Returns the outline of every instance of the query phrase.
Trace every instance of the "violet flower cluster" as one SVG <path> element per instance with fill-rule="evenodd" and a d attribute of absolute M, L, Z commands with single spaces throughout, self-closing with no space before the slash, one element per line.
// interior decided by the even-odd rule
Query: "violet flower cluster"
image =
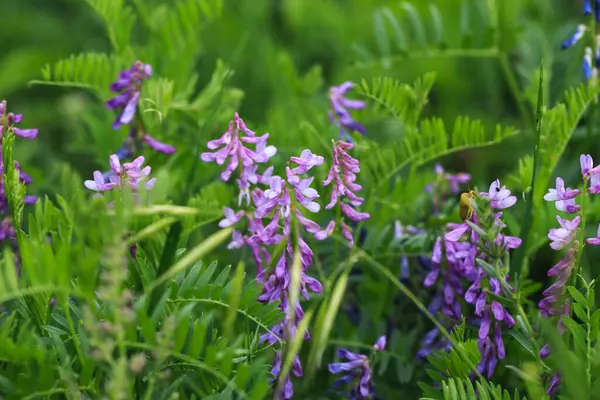
<path fill-rule="evenodd" d="M 221 174 L 222 181 L 228 181 L 235 170 L 240 169 L 240 176 L 238 183 L 240 190 L 240 201 L 245 198 L 249 206 L 250 202 L 250 194 L 249 190 L 250 184 L 257 184 L 261 178 L 257 173 L 257 164 L 265 163 L 276 154 L 277 150 L 274 146 L 267 145 L 268 133 L 258 137 L 255 132 L 249 129 L 236 112 L 234 118 L 229 124 L 227 131 L 218 139 L 214 140 L 208 142 L 208 149 L 217 151 L 211 152 L 205 152 L 200 155 L 203 162 L 215 162 L 219 165 L 222 165 L 229 159 L 225 169 Z M 255 151 L 245 146 L 248 145 L 255 145 Z M 267 184 L 268 176 L 264 182 L 260 182 Z"/>
<path fill-rule="evenodd" d="M 157 140 L 146 133 L 141 119 L 138 114 L 139 113 L 138 106 L 140 99 L 142 87 L 144 80 L 152 76 L 152 68 L 149 64 L 145 64 L 140 61 L 136 61 L 130 68 L 118 74 L 118 80 L 111 84 L 110 90 L 117 95 L 106 102 L 106 108 L 118 111 L 118 115 L 113 123 L 113 128 L 117 130 L 124 126 L 130 126 L 128 135 L 124 145 L 116 153 L 120 160 L 126 159 L 135 155 L 135 151 L 141 141 L 151 148 L 165 154 L 172 154 L 176 151 L 175 147 L 168 145 Z"/>
<path fill-rule="evenodd" d="M 364 109 L 366 105 L 364 101 L 348 99 L 344 96 L 354 87 L 354 83 L 347 81 L 338 86 L 332 86 L 329 90 L 329 100 L 331 105 L 331 109 L 328 113 L 330 122 L 336 125 L 340 130 L 340 139 L 348 142 L 352 142 L 349 132 L 354 131 L 364 135 L 366 131 L 363 125 L 354 120 L 349 110 L 357 110 Z"/>
<path fill-rule="evenodd" d="M 12 132 L 17 136 L 32 140 L 36 138 L 38 134 L 38 129 L 24 129 L 14 126 L 22 122 L 23 118 L 23 114 L 16 114 L 8 112 L 6 99 L 0 102 L 0 147 L 3 142 L 4 135 Z M 0 242 L 6 240 L 10 241 L 12 246 L 16 249 L 14 239 L 16 235 L 14 226 L 9 215 L 9 207 L 4 180 L 4 169 L 1 151 L 0 154 L 0 217 L 2 220 L 0 223 Z M 32 183 L 31 177 L 23 171 L 19 163 L 15 162 L 15 168 L 19 171 L 21 183 L 28 185 Z M 26 195 L 24 200 L 25 204 L 34 204 L 37 200 L 36 196 Z"/>
<path fill-rule="evenodd" d="M 371 360 L 366 355 L 354 353 L 346 349 L 339 349 L 337 353 L 342 362 L 332 363 L 328 366 L 330 372 L 334 374 L 345 373 L 343 377 L 335 381 L 332 386 L 336 387 L 343 386 L 358 380 L 358 386 L 354 387 L 348 395 L 347 399 L 356 400 L 374 396 L 374 390 L 371 373 Z M 386 336 L 381 336 L 372 348 L 375 353 L 385 350 L 386 344 Z"/>
<path fill-rule="evenodd" d="M 362 221 L 370 218 L 370 214 L 358 211 L 354 208 L 361 206 L 365 199 L 358 196 L 354 193 L 362 190 L 362 186 L 356 183 L 356 174 L 360 172 L 359 161 L 348 154 L 347 150 L 351 150 L 354 146 L 351 142 L 338 141 L 333 144 L 333 163 L 327 178 L 323 183 L 325 187 L 333 183 L 330 203 L 325 206 L 328 211 L 337 205 L 340 209 L 343 216 L 339 221 L 341 231 L 343 236 L 349 243 L 349 247 L 354 247 L 354 240 L 351 229 L 344 220 L 344 216 L 354 222 Z M 330 221 L 325 230 L 319 232 L 314 236 L 318 240 L 323 240 L 334 232 L 336 225 L 336 219 Z"/>
<path fill-rule="evenodd" d="M 488 192 L 479 193 L 481 216 L 474 211 L 470 219 L 461 224 L 447 224 L 451 231 L 436 240 L 432 257 L 432 270 L 425 279 L 424 286 L 433 286 L 441 277 L 442 283 L 437 308 L 441 308 L 443 314 L 456 322 L 463 313 L 460 299 L 464 297 L 465 302 L 475 306 L 475 315 L 480 318 L 478 337 L 478 347 L 482 357 L 477 369 L 490 378 L 494 374 L 498 361 L 505 358 L 505 348 L 502 336 L 502 327 L 513 328 L 515 321 L 511 314 L 494 298 L 488 298 L 488 292 L 498 297 L 507 297 L 511 289 L 507 282 L 508 276 L 490 276 L 479 263 L 486 263 L 496 265 L 503 269 L 502 259 L 505 252 L 519 247 L 522 243 L 519 238 L 504 235 L 501 231 L 505 226 L 501 220 L 502 212 L 494 211 L 508 208 L 516 204 L 516 197 L 496 179 L 490 186 Z M 431 331 L 426 338 L 429 343 L 437 332 Z M 464 292 L 463 282 L 470 282 L 469 288 Z M 477 226 L 477 230 L 472 228 L 471 224 Z M 480 236 L 482 232 L 486 233 L 486 237 Z"/>
<path fill-rule="evenodd" d="M 84 183 L 85 187 L 96 192 L 102 192 L 116 190 L 122 190 L 126 188 L 137 191 L 142 183 L 145 189 L 150 189 L 155 185 L 156 178 L 147 179 L 151 171 L 151 166 L 142 167 L 145 161 L 143 156 L 138 157 L 131 162 L 121 164 L 117 155 L 114 154 L 110 156 L 109 161 L 113 174 L 109 176 L 108 183 L 100 170 L 93 173 L 94 180 L 86 180 Z"/>
<path fill-rule="evenodd" d="M 559 227 L 550 229 L 547 236 L 550 241 L 550 247 L 556 251 L 565 250 L 563 256 L 558 263 L 548 270 L 547 275 L 556 279 L 554 283 L 543 292 L 544 297 L 538 304 L 541 315 L 546 318 L 559 317 L 558 326 L 559 333 L 563 334 L 565 330 L 561 317 L 570 315 L 570 300 L 566 295 L 566 289 L 569 281 L 574 274 L 583 245 L 582 241 L 585 227 L 581 226 L 584 210 L 577 203 L 576 199 L 581 196 L 585 197 L 600 193 L 600 166 L 595 166 L 591 155 L 582 155 L 580 157 L 580 166 L 584 191 L 567 187 L 561 177 L 556 178 L 555 188 L 550 188 L 548 193 L 544 197 L 545 201 L 554 202 L 556 210 L 572 215 L 572 218 L 564 218 L 559 215 L 556 216 Z M 560 383 L 560 372 L 556 372 L 550 382 L 547 390 L 548 394 L 553 394 L 558 390 Z M 600 245 L 600 225 L 596 237 L 586 239 L 587 244 L 595 246 Z M 552 354 L 549 346 L 545 345 L 540 351 L 540 357 L 545 358 Z M 581 238 L 577 239 L 578 232 L 581 233 Z"/>
<path fill-rule="evenodd" d="M 257 136 L 246 125 L 236 112 L 226 133 L 220 138 L 208 143 L 209 149 L 217 151 L 203 153 L 200 158 L 206 162 L 214 161 L 221 165 L 227 164 L 221 175 L 222 181 L 228 181 L 234 172 L 238 171 L 237 183 L 240 190 L 239 207 L 245 198 L 247 209 L 238 211 L 225 207 L 225 218 L 218 223 L 220 227 L 237 226 L 245 216 L 247 223 L 246 234 L 235 228 L 229 248 L 250 247 L 258 268 L 257 280 L 263 284 L 263 291 L 258 300 L 262 302 L 277 302 L 285 317 L 260 339 L 273 344 L 281 340 L 292 340 L 296 334 L 303 334 L 308 340 L 309 332 L 297 332 L 299 323 L 305 315 L 299 300 L 293 305 L 289 294 L 296 243 L 301 262 L 300 293 L 304 299 L 309 299 L 309 290 L 318 293 L 322 291 L 321 283 L 308 275 L 308 267 L 312 265 L 314 253 L 299 231 L 294 232 L 294 226 L 299 227 L 316 238 L 327 238 L 327 232 L 305 214 L 320 212 L 320 206 L 316 201 L 320 195 L 311 185 L 315 178 L 304 176 L 314 167 L 323 164 L 324 158 L 304 149 L 299 157 L 291 157 L 285 170 L 285 178 L 274 174 L 272 165 L 260 174 L 257 168 L 276 154 L 276 148 L 267 144 L 268 134 Z M 293 395 L 293 383 L 288 375 L 279 396 L 289 400 Z M 303 375 L 301 361 L 297 356 L 292 365 L 292 372 L 297 378 Z M 278 377 L 281 367 L 281 354 L 276 354 L 271 373 Z M 282 245 L 284 251 L 274 259 L 268 247 Z M 255 145 L 255 150 L 245 147 L 245 143 Z"/>

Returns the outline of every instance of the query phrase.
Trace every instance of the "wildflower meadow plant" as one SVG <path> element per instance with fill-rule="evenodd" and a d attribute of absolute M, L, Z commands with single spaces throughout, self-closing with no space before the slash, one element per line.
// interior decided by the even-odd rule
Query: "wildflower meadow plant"
<path fill-rule="evenodd" d="M 600 167 L 593 162 L 597 154 L 600 51 L 600 1 L 583 0 L 583 14 L 568 28 L 558 24 L 571 5 L 558 3 L 534 13 L 519 0 L 442 2 L 403 1 L 399 7 L 355 0 L 340 2 L 288 2 L 282 7 L 256 7 L 251 1 L 232 5 L 222 0 L 72 1 L 27 15 L 28 5 L 9 1 L 2 9 L 7 32 L 0 85 L 10 99 L 0 103 L 0 398 L 13 399 L 363 399 L 595 399 L 600 376 L 597 357 L 600 334 L 600 314 L 596 301 L 597 259 L 600 243 Z M 48 63 L 36 78 L 31 68 L 50 48 L 57 54 L 91 44 L 98 49 Z M 62 15 L 81 22 L 60 27 L 54 21 Z M 29 35 L 44 30 L 41 46 L 18 47 L 37 42 Z M 493 71 L 463 76 L 465 58 L 472 71 Z M 33 79 L 27 93 L 19 90 L 22 79 Z M 481 116 L 451 115 L 459 109 Z M 242 27 L 253 26 L 251 37 Z"/>

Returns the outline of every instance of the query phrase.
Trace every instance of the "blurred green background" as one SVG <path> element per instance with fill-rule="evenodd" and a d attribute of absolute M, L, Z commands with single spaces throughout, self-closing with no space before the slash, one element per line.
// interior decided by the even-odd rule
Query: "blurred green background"
<path fill-rule="evenodd" d="M 468 115 L 491 124 L 499 123 L 524 127 L 518 104 L 499 58 L 476 50 L 487 48 L 489 24 L 507 25 L 506 33 L 498 42 L 517 86 L 523 93 L 523 102 L 532 115 L 535 101 L 538 65 L 543 54 L 547 71 L 546 104 L 550 105 L 561 99 L 564 89 L 580 81 L 583 46 L 562 52 L 559 46 L 581 20 L 581 1 L 501 0 L 472 1 L 461 0 L 413 1 L 425 28 L 415 29 L 414 16 L 397 1 L 367 0 L 227 0 L 223 16 L 203 29 L 203 53 L 198 62 L 201 83 L 207 82 L 218 58 L 223 59 L 235 72 L 231 84 L 245 92 L 240 113 L 250 124 L 268 129 L 292 117 L 303 89 L 290 87 L 289 74 L 302 76 L 314 68 L 321 68 L 324 82 L 317 102 L 327 105 L 326 87 L 349 79 L 357 82 L 384 74 L 408 83 L 429 70 L 439 74 L 425 112 L 451 123 L 457 115 Z M 110 52 L 110 44 L 101 20 L 84 0 L 6 0 L 2 6 L 3 23 L 0 27 L 0 97 L 7 99 L 11 110 L 25 114 L 24 126 L 40 128 L 39 140 L 18 144 L 17 156 L 36 181 L 35 191 L 51 191 L 64 161 L 86 176 L 98 165 L 89 152 L 90 135 L 81 123 L 81 112 L 99 103 L 84 91 L 39 85 L 28 85 L 29 81 L 40 78 L 40 69 L 74 53 L 94 51 Z M 512 171 L 530 135 L 522 135 L 500 147 L 454 156 L 455 167 L 473 173 L 475 180 Z M 394 15 L 404 32 L 407 49 L 398 49 L 393 40 L 386 43 L 381 37 L 395 37 L 388 15 Z M 393 128 L 370 126 L 369 137 L 394 136 Z M 497 4 L 502 13 L 498 21 L 486 21 L 486 9 Z M 438 48 L 461 48 L 460 52 L 429 51 L 434 45 Z M 440 13 L 431 13 L 430 4 L 435 4 Z M 107 123 L 106 136 L 115 135 Z"/>

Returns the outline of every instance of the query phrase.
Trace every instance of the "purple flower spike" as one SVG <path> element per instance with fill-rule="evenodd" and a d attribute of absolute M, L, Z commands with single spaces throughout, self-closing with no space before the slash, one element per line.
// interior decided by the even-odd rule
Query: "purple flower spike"
<path fill-rule="evenodd" d="M 143 81 L 151 76 L 152 72 L 151 66 L 144 64 L 140 61 L 136 61 L 131 68 L 119 73 L 118 80 L 112 83 L 110 87 L 111 91 L 119 94 L 106 102 L 106 107 L 113 110 L 120 110 L 120 113 L 113 124 L 113 128 L 117 130 L 123 125 L 127 125 L 132 122 L 136 112 Z"/>
<path fill-rule="evenodd" d="M 328 186 L 333 183 L 330 203 L 325 206 L 328 211 L 338 204 L 343 215 L 353 221 L 361 221 L 371 218 L 370 214 L 357 211 L 355 208 L 363 204 L 364 200 L 355 193 L 362 190 L 362 186 L 356 183 L 356 174 L 360 172 L 359 161 L 346 152 L 355 146 L 351 143 L 340 141 L 336 141 L 333 147 L 333 164 L 323 185 Z M 348 241 L 351 248 L 354 244 L 351 229 L 342 219 L 340 226 L 343 235 Z M 325 239 L 325 235 L 321 234 L 316 238 L 320 240 Z M 331 233 L 336 226 L 330 222 Z M 347 202 L 341 201 L 345 198 Z"/>
<path fill-rule="evenodd" d="M 8 112 L 6 99 L 0 102 L 0 143 L 4 134 L 10 130 L 16 135 L 28 139 L 34 139 L 37 137 L 38 131 L 37 129 L 21 129 L 13 126 L 21 122 L 23 118 L 23 114 L 15 114 L 11 112 Z"/>
<path fill-rule="evenodd" d="M 119 113 L 113 124 L 113 129 L 118 130 L 125 125 L 132 125 L 124 146 L 124 153 L 120 159 L 124 159 L 133 154 L 133 149 L 137 141 L 143 141 L 151 148 L 167 155 L 174 153 L 176 149 L 172 146 L 163 143 L 144 133 L 142 124 L 138 127 L 131 123 L 135 121 L 138 110 L 138 105 L 144 80 L 152 76 L 152 67 L 137 60 L 130 68 L 119 73 L 118 80 L 111 84 L 110 90 L 117 95 L 105 103 L 107 109 L 117 110 Z M 141 132 L 137 131 L 141 126 Z"/>
<path fill-rule="evenodd" d="M 234 118 L 229 124 L 228 129 L 219 139 L 213 140 L 208 142 L 207 147 L 215 152 L 205 152 L 200 155 L 203 162 L 215 162 L 219 165 L 222 165 L 229 159 L 225 169 L 221 174 L 222 181 L 228 181 L 234 171 L 240 167 L 241 170 L 240 175 L 242 183 L 249 183 L 256 184 L 260 178 L 256 173 L 256 164 L 266 162 L 278 152 L 275 147 L 266 145 L 269 133 L 256 137 L 256 133 L 247 128 L 243 120 L 235 113 Z M 247 144 L 255 145 L 255 151 L 244 146 Z M 240 130 L 244 135 L 240 135 Z"/>
<path fill-rule="evenodd" d="M 329 91 L 329 98 L 332 109 L 328 112 L 330 121 L 340 128 L 340 138 L 349 139 L 349 131 L 356 131 L 364 135 L 366 132 L 365 128 L 359 123 L 353 119 L 349 111 L 350 110 L 359 110 L 365 108 L 366 105 L 364 101 L 347 99 L 345 96 L 355 85 L 351 82 L 347 81 L 340 85 L 331 87 Z"/>

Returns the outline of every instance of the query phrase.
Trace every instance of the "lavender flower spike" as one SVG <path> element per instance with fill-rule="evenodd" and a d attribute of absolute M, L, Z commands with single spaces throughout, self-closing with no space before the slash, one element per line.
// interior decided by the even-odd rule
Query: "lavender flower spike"
<path fill-rule="evenodd" d="M 328 210 L 332 209 L 335 205 L 339 206 L 343 215 L 353 221 L 362 221 L 370 218 L 370 214 L 357 211 L 356 207 L 360 206 L 365 201 L 355 193 L 362 190 L 362 186 L 356 183 L 356 174 L 360 172 L 359 161 L 348 154 L 346 150 L 350 150 L 355 146 L 351 143 L 340 141 L 336 141 L 333 147 L 333 163 L 326 180 L 323 182 L 324 186 L 328 186 L 334 181 L 330 202 L 324 207 Z M 343 235 L 348 241 L 351 248 L 354 242 L 350 227 L 342 220 L 340 226 Z M 327 233 L 332 233 L 335 227 L 335 221 L 331 221 L 328 227 Z M 314 237 L 319 240 L 322 240 L 328 236 L 322 232 Z M 344 197 L 348 202 L 342 201 Z"/>
<path fill-rule="evenodd" d="M 582 38 L 587 28 L 585 24 L 579 24 L 574 34 L 562 44 L 562 49 L 565 49 L 570 47 L 574 45 L 579 42 Z"/>
<path fill-rule="evenodd" d="M 353 100 L 345 98 L 345 94 L 351 90 L 354 86 L 354 83 L 347 81 L 340 85 L 331 87 L 329 91 L 329 98 L 332 108 L 333 109 L 328 112 L 330 121 L 340 128 L 340 138 L 349 139 L 348 131 L 356 131 L 364 135 L 366 131 L 364 127 L 353 119 L 348 110 L 348 109 L 355 110 L 363 109 L 366 105 L 365 102 L 358 100 Z"/>
<path fill-rule="evenodd" d="M 21 129 L 14 126 L 16 124 L 20 123 L 23 118 L 23 114 L 15 114 L 7 111 L 7 103 L 5 99 L 0 102 L 0 142 L 1 142 L 3 135 L 10 130 L 16 135 L 28 139 L 34 139 L 37 137 L 38 131 L 37 129 Z"/>
<path fill-rule="evenodd" d="M 141 90 L 142 84 L 145 79 L 151 77 L 152 73 L 152 68 L 149 64 L 144 64 L 140 61 L 136 61 L 131 68 L 119 73 L 118 80 L 112 83 L 110 87 L 111 91 L 118 94 L 113 98 L 106 102 L 106 107 L 112 110 L 119 110 L 120 113 L 113 124 L 113 129 L 120 129 L 121 126 L 130 124 L 133 120 L 136 112 Z"/>

